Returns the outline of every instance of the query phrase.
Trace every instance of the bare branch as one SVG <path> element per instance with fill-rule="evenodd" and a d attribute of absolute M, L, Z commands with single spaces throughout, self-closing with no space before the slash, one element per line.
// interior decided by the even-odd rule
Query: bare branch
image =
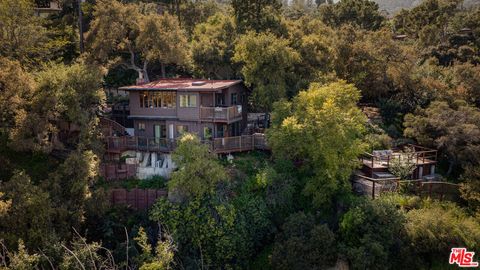
<path fill-rule="evenodd" d="M 62 247 L 72 255 L 74 256 L 74 257 L 77 261 L 83 270 L 86 270 L 85 266 L 83 264 L 79 259 L 74 252 L 69 249 L 63 244 L 61 244 Z"/>

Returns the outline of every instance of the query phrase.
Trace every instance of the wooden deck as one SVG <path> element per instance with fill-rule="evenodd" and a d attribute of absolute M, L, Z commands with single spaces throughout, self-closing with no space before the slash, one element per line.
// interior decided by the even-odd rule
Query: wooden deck
<path fill-rule="evenodd" d="M 106 149 L 108 153 L 115 153 L 119 154 L 125 151 L 131 150 L 135 151 L 150 152 L 169 153 L 176 149 L 177 144 L 177 140 L 168 139 L 152 138 L 133 136 L 124 136 L 120 137 L 106 137 Z M 233 137 L 219 138 L 214 138 L 216 139 L 201 141 L 205 144 L 209 146 L 211 151 L 218 154 L 224 154 L 256 150 L 268 150 L 266 139 L 264 134 L 255 134 L 251 135 L 246 135 Z"/>
<path fill-rule="evenodd" d="M 200 109 L 200 119 L 203 121 L 222 122 L 227 123 L 231 123 L 242 119 L 242 113 L 241 106 L 219 107 L 205 107 L 201 106 Z"/>
<path fill-rule="evenodd" d="M 369 153 L 364 153 L 361 157 L 362 164 L 372 169 L 388 169 L 391 161 L 396 159 L 401 158 L 401 153 L 394 150 L 392 154 L 384 157 L 375 156 Z M 408 145 L 413 148 L 415 152 L 413 152 L 409 158 L 409 161 L 418 165 L 422 165 L 435 164 L 437 161 L 437 150 L 434 150 L 414 145 Z"/>

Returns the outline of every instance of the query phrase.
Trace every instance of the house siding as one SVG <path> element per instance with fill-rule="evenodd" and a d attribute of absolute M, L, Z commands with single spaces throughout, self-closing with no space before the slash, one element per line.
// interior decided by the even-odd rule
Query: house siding
<path fill-rule="evenodd" d="M 201 121 L 200 116 L 200 107 L 211 107 L 215 106 L 215 92 L 210 92 L 186 91 L 178 90 L 176 97 L 176 108 L 169 109 L 163 108 L 144 108 L 140 107 L 140 95 L 141 91 L 129 91 L 130 106 L 130 115 L 134 123 L 135 135 L 142 137 L 154 137 L 154 125 L 166 124 L 167 138 L 170 138 L 171 129 L 170 125 L 173 125 L 173 138 L 177 138 L 177 126 L 182 125 L 187 126 L 189 132 L 198 134 L 201 139 L 205 138 L 204 130 L 205 126 L 211 128 L 214 136 L 217 129 L 214 123 L 206 121 Z M 238 106 L 243 99 L 243 118 L 240 127 L 243 131 L 246 121 L 246 100 L 241 98 L 245 93 L 245 86 L 242 84 L 237 84 L 227 88 L 218 91 L 216 92 L 225 94 L 225 106 L 232 106 L 231 93 L 238 93 Z M 197 102 L 196 107 L 188 108 L 184 108 L 180 107 L 180 95 L 195 95 Z M 145 128 L 144 132 L 139 130 L 139 123 L 145 123 Z M 231 129 L 227 127 L 227 132 L 225 136 L 231 136 Z"/>

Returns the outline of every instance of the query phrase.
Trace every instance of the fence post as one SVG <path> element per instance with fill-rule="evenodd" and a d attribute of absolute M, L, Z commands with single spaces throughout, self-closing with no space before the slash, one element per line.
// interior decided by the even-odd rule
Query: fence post
<path fill-rule="evenodd" d="M 375 181 L 372 181 L 373 185 L 372 183 L 372 199 L 375 199 Z"/>

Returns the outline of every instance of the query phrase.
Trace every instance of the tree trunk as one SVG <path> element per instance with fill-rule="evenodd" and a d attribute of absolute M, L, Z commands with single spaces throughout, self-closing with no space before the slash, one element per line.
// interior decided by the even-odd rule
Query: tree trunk
<path fill-rule="evenodd" d="M 80 53 L 83 53 L 84 51 L 84 44 L 83 25 L 83 16 L 81 8 L 81 0 L 77 0 L 78 6 L 78 17 L 79 35 L 79 45 Z"/>
<path fill-rule="evenodd" d="M 454 165 L 455 165 L 455 162 L 453 161 L 449 161 L 449 167 L 447 173 L 446 173 L 448 177 L 451 173 L 452 173 Z"/>
<path fill-rule="evenodd" d="M 162 78 L 166 78 L 166 74 L 165 65 L 164 63 L 161 63 L 161 70 Z"/>
<path fill-rule="evenodd" d="M 178 19 L 179 25 L 180 26 L 182 25 L 181 22 L 180 5 L 180 1 L 182 0 L 177 0 L 175 1 L 176 7 L 176 11 Z"/>

